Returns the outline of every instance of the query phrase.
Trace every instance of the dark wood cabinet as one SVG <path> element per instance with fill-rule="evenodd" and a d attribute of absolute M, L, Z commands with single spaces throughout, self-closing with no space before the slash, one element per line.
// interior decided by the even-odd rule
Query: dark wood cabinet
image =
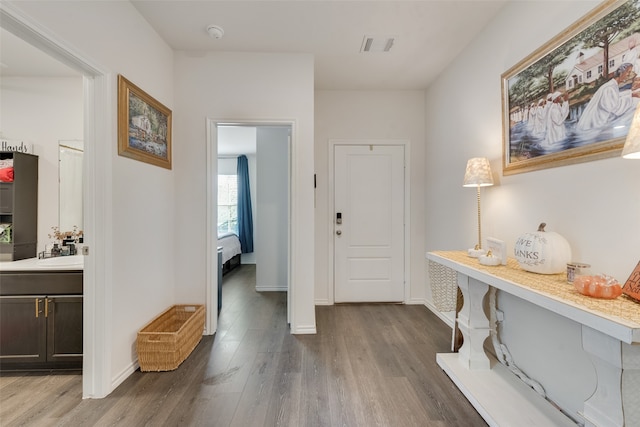
<path fill-rule="evenodd" d="M 0 242 L 0 261 L 12 261 L 36 257 L 37 253 L 38 171 L 38 157 L 34 155 L 16 152 L 1 152 L 0 159 L 13 159 L 14 177 L 13 182 L 0 182 L 0 224 L 11 224 L 11 242 Z"/>
<path fill-rule="evenodd" d="M 8 297 L 0 297 L 0 363 L 4 369 L 4 364 L 17 365 L 28 363 L 41 363 L 46 362 L 46 321 L 40 307 L 44 307 L 45 296 L 10 296 Z"/>
<path fill-rule="evenodd" d="M 45 303 L 49 312 L 47 319 L 47 361 L 58 362 L 80 362 L 81 367 L 83 348 L 82 350 L 83 316 L 83 300 L 82 296 L 58 296 L 54 297 L 49 297 Z"/>
<path fill-rule="evenodd" d="M 0 370 L 17 370 L 81 369 L 82 365 L 83 304 L 82 287 L 82 272 L 14 272 L 0 273 Z"/>

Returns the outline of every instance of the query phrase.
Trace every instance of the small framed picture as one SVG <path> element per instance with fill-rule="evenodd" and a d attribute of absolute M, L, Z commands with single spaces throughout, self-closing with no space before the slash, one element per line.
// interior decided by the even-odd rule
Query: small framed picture
<path fill-rule="evenodd" d="M 485 249 L 491 252 L 493 256 L 501 259 L 501 264 L 506 266 L 507 262 L 507 254 L 506 245 L 504 241 L 495 238 L 487 237 L 485 243 Z"/>
<path fill-rule="evenodd" d="M 118 79 L 118 155 L 166 168 L 171 170 L 171 147 L 172 111 L 156 100 L 137 86 L 119 74 Z"/>

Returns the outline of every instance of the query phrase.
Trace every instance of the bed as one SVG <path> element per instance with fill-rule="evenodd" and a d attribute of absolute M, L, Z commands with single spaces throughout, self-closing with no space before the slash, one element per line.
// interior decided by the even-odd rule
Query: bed
<path fill-rule="evenodd" d="M 237 235 L 233 233 L 226 233 L 218 236 L 218 248 L 222 248 L 222 274 L 224 275 L 239 265 L 241 260 L 241 247 L 239 239 Z"/>

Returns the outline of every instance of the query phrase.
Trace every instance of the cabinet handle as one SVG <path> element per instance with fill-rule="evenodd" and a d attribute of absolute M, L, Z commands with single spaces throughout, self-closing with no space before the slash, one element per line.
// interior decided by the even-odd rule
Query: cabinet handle
<path fill-rule="evenodd" d="M 39 300 L 37 297 L 35 300 L 35 317 L 38 318 L 39 316 Z"/>
<path fill-rule="evenodd" d="M 49 305 L 50 300 L 47 298 L 45 298 L 45 317 L 48 317 Z"/>

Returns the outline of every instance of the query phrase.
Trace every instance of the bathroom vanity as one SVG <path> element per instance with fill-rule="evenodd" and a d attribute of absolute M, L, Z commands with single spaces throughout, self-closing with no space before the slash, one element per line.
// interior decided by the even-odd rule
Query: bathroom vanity
<path fill-rule="evenodd" d="M 0 262 L 0 371 L 15 370 L 82 369 L 83 301 L 83 268 L 82 255 L 45 259 L 28 259 L 12 262 Z"/>

